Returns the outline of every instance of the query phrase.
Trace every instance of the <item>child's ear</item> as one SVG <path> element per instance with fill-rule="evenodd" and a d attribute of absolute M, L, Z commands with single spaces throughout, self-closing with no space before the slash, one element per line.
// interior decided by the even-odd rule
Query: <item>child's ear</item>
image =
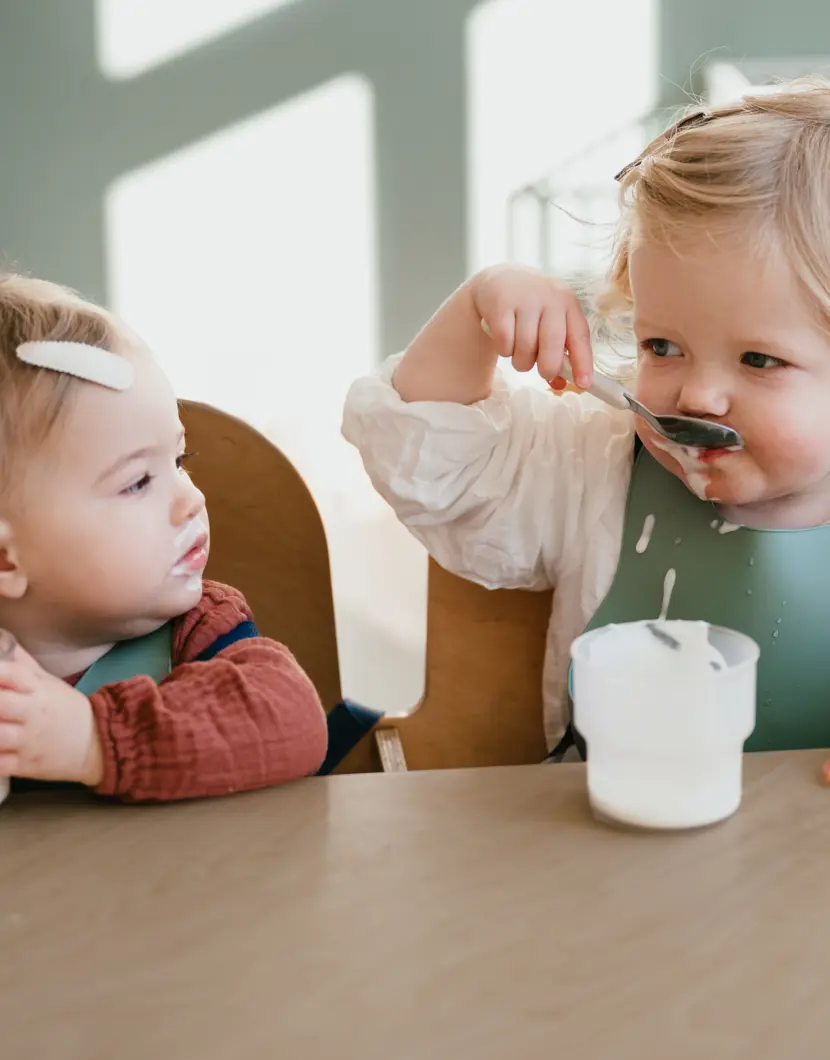
<path fill-rule="evenodd" d="M 21 564 L 11 524 L 4 520 L 0 519 L 0 597 L 10 599 L 19 599 L 25 594 L 27 587 L 27 578 Z"/>

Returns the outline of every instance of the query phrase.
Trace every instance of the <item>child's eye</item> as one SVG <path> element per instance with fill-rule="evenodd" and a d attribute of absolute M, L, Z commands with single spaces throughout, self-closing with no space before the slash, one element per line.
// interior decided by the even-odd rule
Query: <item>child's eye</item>
<path fill-rule="evenodd" d="M 188 461 L 196 455 L 195 453 L 186 451 L 179 455 L 176 459 L 176 467 L 180 470 L 186 470 Z"/>
<path fill-rule="evenodd" d="M 751 368 L 756 369 L 760 369 L 785 366 L 785 362 L 778 358 L 765 354 L 752 351 L 746 351 L 741 356 L 741 362 Z"/>
<path fill-rule="evenodd" d="M 654 338 L 641 341 L 638 345 L 642 351 L 649 352 L 654 356 L 658 358 L 666 358 L 681 355 L 681 352 L 677 346 L 668 340 L 660 338 Z"/>
<path fill-rule="evenodd" d="M 152 480 L 152 476 L 146 472 L 140 479 L 121 491 L 121 494 L 129 496 L 143 493 L 149 486 Z"/>

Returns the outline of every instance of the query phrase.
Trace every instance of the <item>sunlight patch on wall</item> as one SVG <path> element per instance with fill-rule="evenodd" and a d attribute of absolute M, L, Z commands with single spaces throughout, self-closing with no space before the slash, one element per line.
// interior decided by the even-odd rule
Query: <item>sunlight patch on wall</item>
<path fill-rule="evenodd" d="M 130 78 L 171 60 L 256 18 L 300 0 L 171 0 L 96 0 L 96 32 L 99 66 L 105 75 L 113 79 Z"/>

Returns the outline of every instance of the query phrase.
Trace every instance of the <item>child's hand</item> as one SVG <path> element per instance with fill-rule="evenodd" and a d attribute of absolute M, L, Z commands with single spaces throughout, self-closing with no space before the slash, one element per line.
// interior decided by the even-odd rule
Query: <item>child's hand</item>
<path fill-rule="evenodd" d="M 500 266 L 480 272 L 472 282 L 472 295 L 485 332 L 490 336 L 499 354 L 512 359 L 513 367 L 524 373 L 535 366 L 544 380 L 552 382 L 559 377 L 566 351 L 572 366 L 574 383 L 586 389 L 592 381 L 593 363 L 589 326 L 575 294 L 566 284 L 532 270 L 514 266 Z"/>
<path fill-rule="evenodd" d="M 102 780 L 102 751 L 89 699 L 62 680 L 48 673 L 5 631 L 0 631 L 0 776 L 16 776 L 44 780 L 69 781 L 95 786 Z"/>

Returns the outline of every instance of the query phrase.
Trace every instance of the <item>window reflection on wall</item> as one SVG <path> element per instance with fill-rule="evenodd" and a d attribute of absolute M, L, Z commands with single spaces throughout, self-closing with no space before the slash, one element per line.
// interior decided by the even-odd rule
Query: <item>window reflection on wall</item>
<path fill-rule="evenodd" d="M 257 17 L 300 0 L 96 0 L 96 29 L 99 64 L 104 74 L 114 80 L 133 77 L 164 62 L 168 61 Z"/>
<path fill-rule="evenodd" d="M 552 3 L 548 0 L 491 0 L 476 7 L 468 23 L 469 113 L 469 169 L 470 267 L 475 268 L 507 255 L 506 203 L 513 190 L 564 164 L 592 144 L 647 113 L 654 105 L 657 93 L 656 52 L 657 0 L 587 0 L 582 5 Z"/>
<path fill-rule="evenodd" d="M 490 0 L 476 8 L 468 23 L 469 107 L 469 261 L 471 270 L 510 256 L 531 265 L 541 265 L 563 276 L 603 270 L 610 251 L 613 223 L 618 214 L 613 174 L 641 148 L 636 128 L 628 138 L 624 130 L 653 110 L 657 95 L 657 0 L 590 0 L 581 5 L 554 4 L 546 0 Z M 514 215 L 513 247 L 508 239 L 508 202 L 515 191 L 542 179 L 549 182 L 556 203 L 558 190 L 562 200 L 544 218 L 530 196 Z M 540 224 L 555 245 L 539 253 Z M 546 385 L 535 373 L 521 377 L 522 381 L 542 388 Z"/>

